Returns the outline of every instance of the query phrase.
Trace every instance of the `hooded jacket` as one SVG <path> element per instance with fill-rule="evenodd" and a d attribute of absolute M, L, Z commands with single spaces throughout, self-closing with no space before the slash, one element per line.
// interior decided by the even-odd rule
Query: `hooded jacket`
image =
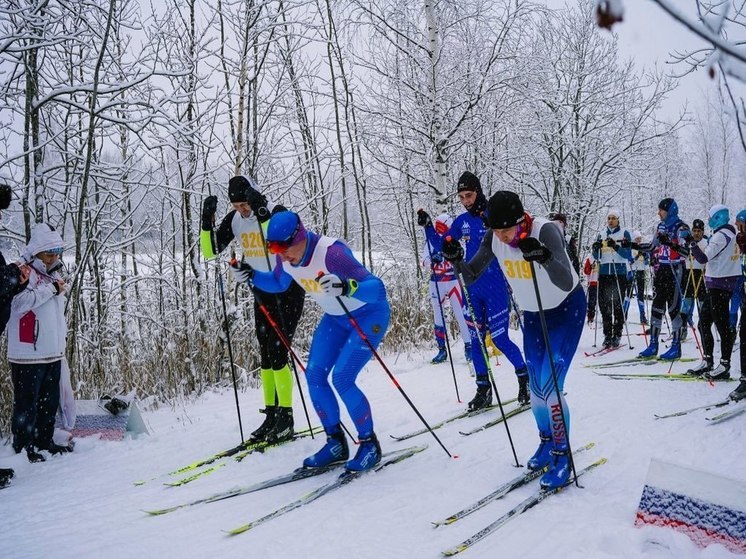
<path fill-rule="evenodd" d="M 30 259 L 30 271 L 28 284 L 25 290 L 16 295 L 11 304 L 11 315 L 8 324 L 8 361 L 16 363 L 45 363 L 61 360 L 64 354 L 67 328 L 64 316 L 64 293 L 58 294 L 54 282 L 62 277 L 58 271 L 48 273 L 45 264 L 35 255 L 63 246 L 62 237 L 45 224 L 39 224 L 33 229 L 30 241 L 23 254 L 25 259 Z"/>

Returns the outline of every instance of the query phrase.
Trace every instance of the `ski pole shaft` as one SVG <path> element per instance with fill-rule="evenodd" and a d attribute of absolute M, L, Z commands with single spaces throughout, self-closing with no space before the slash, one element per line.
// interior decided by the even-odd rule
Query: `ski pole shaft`
<path fill-rule="evenodd" d="M 624 318 L 624 326 L 628 340 L 629 349 L 635 349 L 632 345 L 626 318 L 624 311 L 622 314 Z M 620 303 L 621 303 L 623 308 L 624 302 L 621 291 L 619 280 L 619 276 L 615 274 L 615 278 L 616 282 L 618 295 L 620 299 Z"/>

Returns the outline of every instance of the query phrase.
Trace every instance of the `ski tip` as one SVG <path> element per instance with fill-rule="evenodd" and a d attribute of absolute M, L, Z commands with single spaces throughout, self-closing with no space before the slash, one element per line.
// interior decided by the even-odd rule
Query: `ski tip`
<path fill-rule="evenodd" d="M 459 459 L 460 456 L 458 455 L 454 455 L 456 454 L 452 455 L 452 458 L 455 459 Z"/>

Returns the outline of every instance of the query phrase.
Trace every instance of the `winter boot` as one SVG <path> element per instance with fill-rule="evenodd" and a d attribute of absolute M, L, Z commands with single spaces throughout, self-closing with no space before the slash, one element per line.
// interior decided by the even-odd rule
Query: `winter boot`
<path fill-rule="evenodd" d="M 467 363 L 471 363 L 472 361 L 472 357 L 471 352 L 472 348 L 471 343 L 465 343 L 464 346 L 464 353 Z"/>
<path fill-rule="evenodd" d="M 431 363 L 433 364 L 437 364 L 442 363 L 446 361 L 448 357 L 446 350 L 444 346 L 442 346 L 441 348 L 440 346 L 438 353 L 432 358 Z"/>
<path fill-rule="evenodd" d="M 675 334 L 670 348 L 665 352 L 660 355 L 659 358 L 661 360 L 673 361 L 681 358 L 681 343 L 679 339 L 678 334 Z"/>
<path fill-rule="evenodd" d="M 551 460 L 551 451 L 553 447 L 551 434 L 540 432 L 540 443 L 537 449 L 531 458 L 527 461 L 527 468 L 532 471 L 540 471 L 550 464 Z"/>
<path fill-rule="evenodd" d="M 519 406 L 523 406 L 530 405 L 529 380 L 527 372 L 525 368 L 516 372 L 518 375 L 519 390 L 518 391 L 517 401 Z"/>
<path fill-rule="evenodd" d="M 746 376 L 741 376 L 740 383 L 736 389 L 732 391 L 729 395 L 730 400 L 737 402 L 746 398 Z"/>
<path fill-rule="evenodd" d="M 33 446 L 26 447 L 26 452 L 29 462 L 33 463 L 37 463 L 46 461 L 45 456 L 37 451 Z"/>
<path fill-rule="evenodd" d="M 620 336 L 613 336 L 611 342 L 611 348 L 619 348 L 620 346 Z"/>
<path fill-rule="evenodd" d="M 334 433 L 327 433 L 327 442 L 318 452 L 304 459 L 303 466 L 309 468 L 318 468 L 340 463 L 346 461 L 349 457 L 349 451 L 346 439 L 340 425 L 336 425 Z"/>
<path fill-rule="evenodd" d="M 272 443 L 287 440 L 293 437 L 294 433 L 294 428 L 293 409 L 290 407 L 277 407 L 275 414 L 275 420 L 270 430 L 265 436 L 265 441 Z"/>
<path fill-rule="evenodd" d="M 728 360 L 721 359 L 719 365 L 711 371 L 704 375 L 708 380 L 715 381 L 726 380 L 730 380 L 730 361 Z"/>
<path fill-rule="evenodd" d="M 652 359 L 656 357 L 658 352 L 658 337 L 651 337 L 650 343 L 649 343 L 648 347 L 638 354 L 638 358 L 645 359 Z"/>
<path fill-rule="evenodd" d="M 269 432 L 271 432 L 275 422 L 278 407 L 267 405 L 264 409 L 259 411 L 267 416 L 261 425 L 253 432 L 251 434 L 250 441 L 255 442 L 263 441 Z"/>
<path fill-rule="evenodd" d="M 488 381 L 484 384 L 477 382 L 477 391 L 473 399 L 468 404 L 468 411 L 474 411 L 488 407 L 492 404 L 492 388 Z"/>
<path fill-rule="evenodd" d="M 603 348 L 607 348 L 607 349 L 612 347 L 612 336 L 610 335 L 605 335 L 604 339 L 602 343 Z"/>
<path fill-rule="evenodd" d="M 359 437 L 359 446 L 354 458 L 348 461 L 345 465 L 346 469 L 352 471 L 362 471 L 370 469 L 380 462 L 382 453 L 380 445 L 376 436 L 373 432 L 369 437 Z"/>
<path fill-rule="evenodd" d="M 569 449 L 566 448 L 562 449 L 553 449 L 551 453 L 553 461 L 548 470 L 541 478 L 540 483 L 541 488 L 545 490 L 553 489 L 561 487 L 567 484 L 572 470 L 570 462 L 570 456 Z"/>
<path fill-rule="evenodd" d="M 66 445 L 59 445 L 53 442 L 52 442 L 47 449 L 51 455 L 63 454 L 72 453 L 74 450 L 74 442 L 70 442 Z"/>
<path fill-rule="evenodd" d="M 14 470 L 8 469 L 0 468 L 0 489 L 5 487 L 9 485 L 10 481 L 14 476 Z"/>
<path fill-rule="evenodd" d="M 704 355 L 703 359 L 698 365 L 687 370 L 686 375 L 701 376 L 712 371 L 714 364 L 712 356 L 708 355 Z"/>

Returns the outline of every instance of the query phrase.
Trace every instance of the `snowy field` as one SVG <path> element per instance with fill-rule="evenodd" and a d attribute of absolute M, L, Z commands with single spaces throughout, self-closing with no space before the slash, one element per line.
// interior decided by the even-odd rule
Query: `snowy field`
<path fill-rule="evenodd" d="M 9 445 L 0 448 L 0 465 L 17 469 L 12 485 L 0 492 L 0 558 L 7 559 L 222 557 L 358 559 L 377 558 L 433 558 L 482 528 L 536 490 L 538 481 L 452 525 L 433 529 L 430 522 L 447 517 L 518 474 L 502 424 L 465 438 L 458 431 L 477 426 L 497 415 L 495 411 L 447 425 L 436 432 L 456 459 L 450 459 L 429 433 L 400 443 L 388 437 L 419 428 L 422 424 L 377 363 L 371 361 L 359 380 L 372 403 L 376 429 L 385 451 L 428 443 L 428 450 L 394 466 L 366 476 L 310 504 L 236 537 L 223 532 L 260 517 L 332 479 L 330 474 L 152 518 L 142 512 L 204 497 L 240 485 L 247 485 L 290 471 L 320 446 L 322 440 L 303 439 L 237 462 L 229 458 L 219 470 L 181 487 L 165 487 L 161 479 L 136 487 L 132 482 L 162 474 L 239 442 L 233 393 L 211 394 L 186 406 L 143 414 L 152 435 L 122 442 L 80 439 L 73 455 L 54 457 L 42 464 L 29 464 L 23 455 L 14 455 Z M 746 414 L 717 425 L 706 425 L 703 412 L 659 421 L 652 416 L 722 399 L 736 385 L 665 381 L 618 381 L 599 377 L 583 365 L 631 357 L 644 347 L 642 336 L 631 337 L 635 349 L 623 348 L 603 358 L 582 356 L 593 344 L 593 329 L 586 329 L 565 387 L 572 415 L 571 439 L 575 447 L 594 440 L 596 447 L 577 458 L 579 468 L 603 456 L 609 463 L 581 478 L 582 489 L 573 487 L 541 503 L 461 555 L 467 558 L 705 558 L 736 557 L 719 545 L 699 550 L 686 536 L 670 530 L 632 527 L 650 459 L 655 457 L 746 482 Z M 394 374 L 428 421 L 433 423 L 465 408 L 457 402 L 449 364 L 430 365 L 431 350 L 422 353 L 383 356 Z M 524 464 L 538 443 L 534 419 L 527 411 L 508 421 L 520 460 Z M 259 388 L 240 394 L 246 433 L 257 425 L 261 396 Z M 474 394 L 459 342 L 454 355 L 462 401 L 467 402 Z M 518 387 L 509 363 L 494 369 L 503 399 L 514 398 Z M 296 426 L 302 429 L 304 420 L 299 397 L 295 399 Z M 684 345 L 685 355 L 696 356 L 697 348 L 691 340 Z M 668 365 L 636 368 L 663 374 Z M 683 372 L 688 364 L 680 363 L 673 370 Z"/>

